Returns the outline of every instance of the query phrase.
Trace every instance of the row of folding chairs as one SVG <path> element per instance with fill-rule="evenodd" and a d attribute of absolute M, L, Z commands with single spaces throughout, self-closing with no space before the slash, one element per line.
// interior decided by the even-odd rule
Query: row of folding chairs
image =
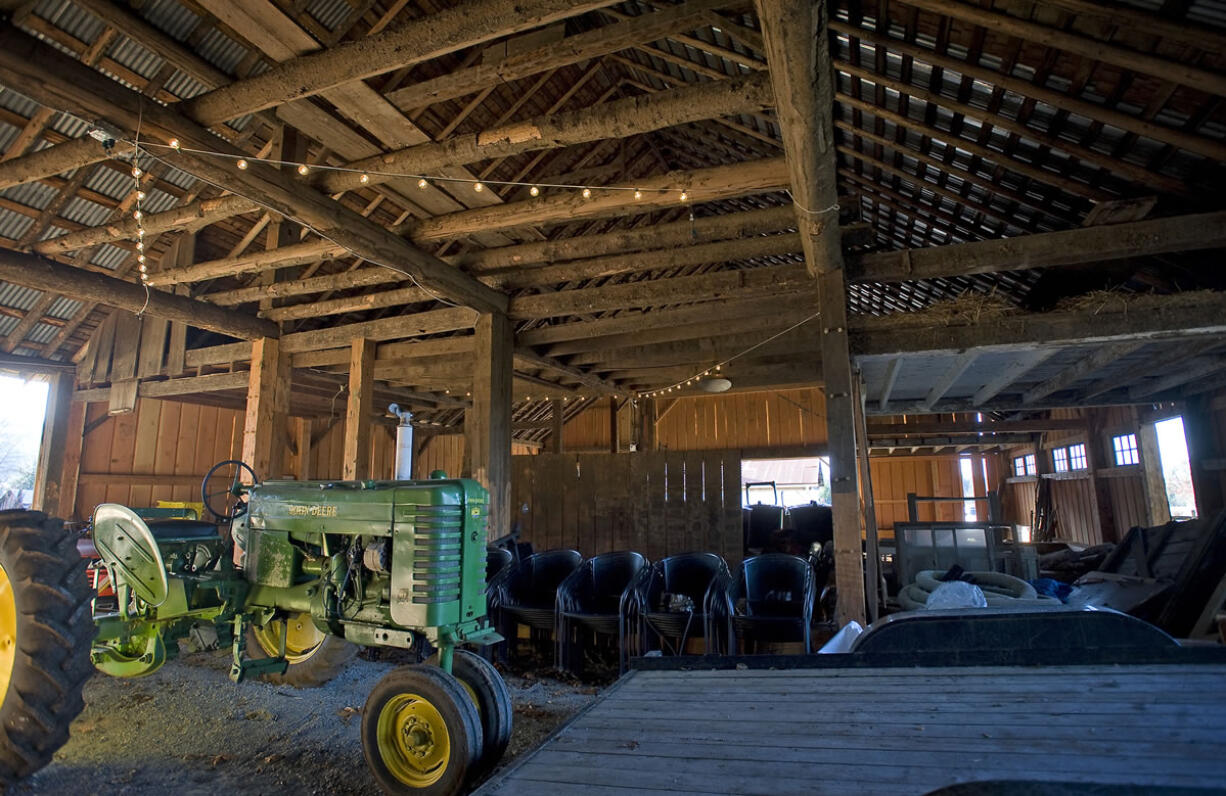
<path fill-rule="evenodd" d="M 725 560 L 715 553 L 690 553 L 670 556 L 652 563 L 638 552 L 612 552 L 585 559 L 575 550 L 554 550 L 516 559 L 491 550 L 488 593 L 491 616 L 507 642 L 504 654 L 515 655 L 520 624 L 529 627 L 532 639 L 543 640 L 552 633 L 556 668 L 578 674 L 582 671 L 585 651 L 603 640 L 615 642 L 620 670 L 624 671 L 630 657 L 652 654 L 684 654 L 696 645 L 705 655 L 755 651 L 762 642 L 800 641 L 806 654 L 811 650 L 811 629 L 817 588 L 813 569 L 805 558 L 782 554 L 766 554 L 744 560 L 733 577 Z"/>

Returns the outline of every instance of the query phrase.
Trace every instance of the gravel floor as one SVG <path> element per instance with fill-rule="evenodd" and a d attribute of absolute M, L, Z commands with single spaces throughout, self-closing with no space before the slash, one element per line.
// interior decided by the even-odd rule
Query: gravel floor
<path fill-rule="evenodd" d="M 72 726 L 71 739 L 50 765 L 10 791 L 17 794 L 212 794 L 229 790 L 263 794 L 379 794 L 362 757 L 359 716 L 367 695 L 379 678 L 395 667 L 393 663 L 358 659 L 324 689 L 302 690 L 256 682 L 237 685 L 228 680 L 228 653 L 187 655 L 146 678 L 127 680 L 96 675 L 85 687 L 86 709 Z M 506 676 L 515 707 L 514 732 L 503 765 L 535 746 L 564 721 L 595 699 L 600 689 L 528 674 Z"/>

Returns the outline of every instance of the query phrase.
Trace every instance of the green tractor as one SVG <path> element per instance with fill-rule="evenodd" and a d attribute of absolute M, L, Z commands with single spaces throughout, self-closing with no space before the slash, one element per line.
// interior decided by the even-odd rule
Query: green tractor
<path fill-rule="evenodd" d="M 254 677 L 300 687 L 320 685 L 336 675 L 361 645 L 438 650 L 431 662 L 392 670 L 375 686 L 365 704 L 360 728 L 364 753 L 375 779 L 389 793 L 454 794 L 493 768 L 504 753 L 511 733 L 511 702 L 505 683 L 490 663 L 461 645 L 488 645 L 501 639 L 487 623 L 484 575 L 488 493 L 476 481 L 443 477 L 412 481 L 259 481 L 246 463 L 228 460 L 211 468 L 201 491 L 207 509 L 230 527 L 227 535 L 212 523 L 180 519 L 144 519 L 134 510 L 111 503 L 96 507 L 91 539 L 113 586 L 114 598 L 91 598 L 75 539 L 60 522 L 33 512 L 0 512 L 0 782 L 24 777 L 46 764 L 67 738 L 69 724 L 82 708 L 81 689 L 92 667 L 112 676 L 139 677 L 155 671 L 178 652 L 180 639 L 192 650 L 232 649 L 231 678 L 237 682 Z"/>

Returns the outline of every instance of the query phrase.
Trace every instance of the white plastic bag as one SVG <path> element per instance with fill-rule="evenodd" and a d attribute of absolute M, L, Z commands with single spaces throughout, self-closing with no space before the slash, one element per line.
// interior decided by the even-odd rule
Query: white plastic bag
<path fill-rule="evenodd" d="M 976 585 L 960 581 L 943 582 L 930 593 L 924 609 L 945 609 L 986 608 L 988 604 L 983 591 Z"/>
<path fill-rule="evenodd" d="M 857 622 L 853 620 L 842 628 L 824 645 L 818 650 L 818 654 L 846 653 L 850 651 L 857 637 L 863 633 L 863 627 Z"/>

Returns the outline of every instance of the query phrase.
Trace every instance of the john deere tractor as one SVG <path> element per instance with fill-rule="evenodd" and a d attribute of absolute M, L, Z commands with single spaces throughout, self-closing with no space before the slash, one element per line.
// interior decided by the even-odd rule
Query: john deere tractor
<path fill-rule="evenodd" d="M 259 481 L 249 466 L 229 460 L 216 465 L 205 479 L 201 494 L 209 511 L 229 527 L 190 519 L 145 519 L 135 510 L 111 503 L 98 506 L 92 519 L 92 543 L 111 580 L 114 598 L 91 598 L 74 540 L 59 522 L 31 512 L 0 514 L 0 779 L 13 780 L 37 771 L 67 739 L 68 725 L 82 708 L 81 690 L 90 666 L 113 676 L 138 677 L 154 672 L 184 644 L 191 650 L 231 649 L 231 678 L 239 682 L 253 677 L 300 687 L 319 685 L 336 675 L 360 645 L 438 650 L 427 664 L 399 667 L 382 678 L 366 700 L 361 729 L 364 754 L 375 779 L 389 793 L 451 794 L 459 792 L 497 764 L 511 736 L 511 702 L 504 682 L 490 663 L 460 645 L 486 645 L 500 639 L 485 620 L 484 568 L 488 493 L 476 481 L 443 477 L 412 481 Z"/>

